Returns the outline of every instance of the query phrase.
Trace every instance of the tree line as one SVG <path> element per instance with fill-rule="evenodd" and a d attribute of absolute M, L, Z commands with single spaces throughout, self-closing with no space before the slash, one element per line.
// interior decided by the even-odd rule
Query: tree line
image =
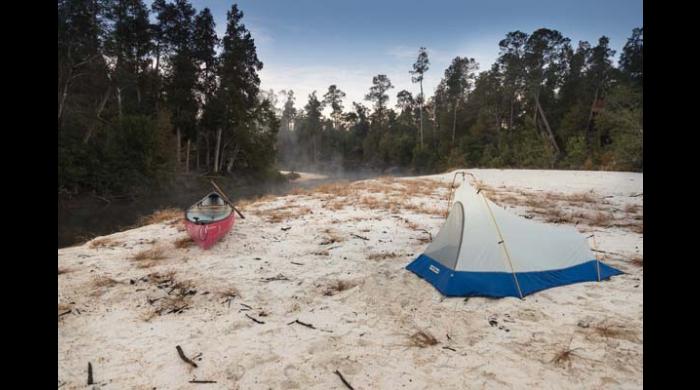
<path fill-rule="evenodd" d="M 242 22 L 243 14 L 234 3 L 228 12 L 225 36 L 217 38 L 213 16 L 207 7 L 197 12 L 188 0 L 155 0 L 149 9 L 141 0 L 58 0 L 58 163 L 59 191 L 75 192 L 89 190 L 118 192 L 178 173 L 194 171 L 217 174 L 234 172 L 264 175 L 270 173 L 275 161 L 274 151 L 279 121 L 271 104 L 259 91 L 260 80 L 258 74 L 264 64 L 258 59 L 253 38 Z"/>
<path fill-rule="evenodd" d="M 264 65 L 257 56 L 254 39 L 243 22 L 243 14 L 235 3 L 227 13 L 225 36 L 217 37 L 213 16 L 208 8 L 197 11 L 188 0 L 154 0 L 149 8 L 142 0 L 58 0 L 58 160 L 59 192 L 123 192 L 137 186 L 187 173 L 265 177 L 277 175 L 276 168 L 328 167 L 384 169 L 397 166 L 420 172 L 436 172 L 455 167 L 513 167 L 642 170 L 642 28 L 634 29 L 614 67 L 608 38 L 602 36 L 595 46 L 582 41 L 575 47 L 558 31 L 543 28 L 528 34 L 518 31 L 508 33 L 499 43 L 500 54 L 493 66 L 482 72 L 474 59 L 463 55 L 453 59 L 430 98 L 424 95 L 423 78 L 431 69 L 428 50 L 420 47 L 415 64 L 407 64 L 407 73 L 419 92 L 397 91 L 395 107 L 387 105 L 394 86 L 386 74 L 374 76 L 364 102 L 354 102 L 346 109 L 344 92 L 334 84 L 322 95 L 313 92 L 299 109 L 293 91 L 283 91 L 282 108 L 276 108 L 277 93 L 260 90 L 259 72 Z M 327 106 L 331 115 L 322 114 Z"/>
<path fill-rule="evenodd" d="M 371 107 L 355 101 L 347 112 L 343 105 L 344 94 L 337 85 L 331 85 L 322 97 L 312 92 L 303 108 L 296 109 L 294 91 L 282 91 L 285 101 L 282 109 L 278 142 L 280 164 L 290 167 L 318 166 L 351 168 L 366 167 L 377 168 L 404 167 L 419 172 L 433 172 L 460 167 L 597 169 L 642 171 L 643 107 L 642 68 L 643 28 L 635 28 L 619 56 L 617 67 L 612 61 L 616 53 L 609 46 L 609 39 L 603 35 L 594 46 L 583 40 L 575 47 L 559 31 L 542 28 L 529 34 L 519 31 L 510 32 L 499 43 L 500 52 L 495 64 L 479 73 L 479 65 L 472 57 L 458 56 L 453 59 L 431 97 L 425 99 L 422 82 L 431 65 L 426 48 L 419 48 L 416 61 L 406 74 L 420 90 L 416 95 L 406 89 L 396 92 L 396 107 L 388 107 L 389 91 L 395 87 L 386 75 L 376 75 L 365 98 Z M 328 119 L 321 113 L 326 106 L 332 110 Z"/>

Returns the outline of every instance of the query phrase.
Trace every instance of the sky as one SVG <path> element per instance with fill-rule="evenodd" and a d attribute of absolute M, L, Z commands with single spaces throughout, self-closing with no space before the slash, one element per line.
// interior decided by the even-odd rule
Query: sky
<path fill-rule="evenodd" d="M 371 106 L 364 99 L 376 74 L 386 74 L 395 87 L 389 91 L 392 106 L 396 101 L 395 94 L 404 89 L 418 95 L 420 86 L 412 83 L 408 72 L 415 61 L 419 46 L 427 47 L 431 66 L 425 75 L 424 92 L 430 97 L 453 57 L 460 56 L 473 57 L 479 64 L 479 70 L 488 70 L 498 56 L 498 43 L 508 32 L 518 30 L 528 33 L 543 27 L 557 30 L 570 39 L 574 47 L 582 40 L 595 44 L 601 35 L 609 36 L 611 47 L 617 51 L 615 61 L 634 27 L 643 27 L 643 0 L 481 0 L 438 0 L 428 1 L 406 0 L 357 0 L 351 1 L 323 0 L 191 0 L 198 11 L 208 6 L 214 16 L 218 36 L 223 36 L 226 26 L 226 13 L 235 1 L 244 14 L 243 22 L 254 38 L 259 59 L 265 64 L 260 74 L 262 89 L 277 92 L 291 89 L 295 92 L 297 109 L 303 107 L 314 89 L 320 98 L 332 83 L 345 92 L 344 109 L 351 110 L 353 100 Z"/>

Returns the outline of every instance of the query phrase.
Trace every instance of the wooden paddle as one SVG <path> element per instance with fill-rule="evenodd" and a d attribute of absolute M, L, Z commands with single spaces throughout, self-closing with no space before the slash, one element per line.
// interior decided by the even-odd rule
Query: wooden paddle
<path fill-rule="evenodd" d="M 212 180 L 210 180 L 210 182 L 215 188 L 224 198 L 231 205 L 233 209 L 241 218 L 241 219 L 245 219 L 245 218 L 241 212 L 236 208 L 228 197 L 218 185 Z"/>

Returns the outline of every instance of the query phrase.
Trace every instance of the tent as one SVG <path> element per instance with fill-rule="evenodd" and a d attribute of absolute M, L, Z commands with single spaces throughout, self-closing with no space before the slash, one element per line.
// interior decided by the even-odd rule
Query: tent
<path fill-rule="evenodd" d="M 454 201 L 444 225 L 424 253 L 405 267 L 430 283 L 445 296 L 523 297 L 541 290 L 573 283 L 604 280 L 622 272 L 599 261 L 588 246 L 587 239 L 571 226 L 548 224 L 527 219 L 511 213 L 487 199 L 481 191 L 472 187 L 462 174 L 462 184 L 455 190 Z"/>

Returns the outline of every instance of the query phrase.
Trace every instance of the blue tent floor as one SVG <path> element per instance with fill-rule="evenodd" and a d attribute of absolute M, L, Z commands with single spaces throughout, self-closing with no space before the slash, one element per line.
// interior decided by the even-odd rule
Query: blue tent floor
<path fill-rule="evenodd" d="M 608 279 L 612 276 L 619 275 L 623 272 L 594 259 L 569 268 L 543 271 L 510 273 L 506 272 L 469 272 L 453 270 L 425 255 L 421 255 L 413 261 L 406 268 L 432 284 L 439 292 L 446 296 L 453 297 L 479 296 L 486 297 L 520 297 L 517 286 L 519 285 L 523 297 L 545 289 L 583 282 L 590 282 Z"/>

